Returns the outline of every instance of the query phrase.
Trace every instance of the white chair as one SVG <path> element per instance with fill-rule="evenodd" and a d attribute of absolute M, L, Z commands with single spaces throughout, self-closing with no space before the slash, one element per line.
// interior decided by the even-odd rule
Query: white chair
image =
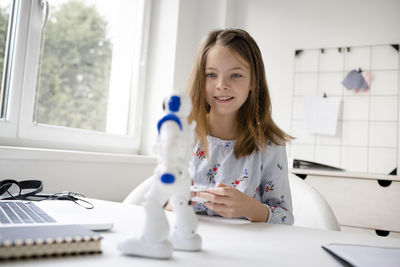
<path fill-rule="evenodd" d="M 151 185 L 152 177 L 149 178 L 145 180 L 140 184 L 125 198 L 123 202 L 124 204 L 128 204 L 141 205 L 144 200 L 145 193 L 149 190 Z"/>
<path fill-rule="evenodd" d="M 294 225 L 304 227 L 340 231 L 340 227 L 336 217 L 331 207 L 321 194 L 310 185 L 309 185 L 303 180 L 294 174 L 289 172 L 289 182 L 291 190 L 294 220 Z"/>
<path fill-rule="evenodd" d="M 300 178 L 289 172 L 289 180 L 292 197 L 293 213 L 295 218 L 294 225 L 305 227 L 340 231 L 340 227 L 336 218 L 330 206 L 319 192 Z M 127 196 L 123 202 L 125 204 L 132 204 L 139 205 L 143 202 L 145 193 L 148 191 L 151 185 L 151 178 L 144 181 L 138 186 Z"/>

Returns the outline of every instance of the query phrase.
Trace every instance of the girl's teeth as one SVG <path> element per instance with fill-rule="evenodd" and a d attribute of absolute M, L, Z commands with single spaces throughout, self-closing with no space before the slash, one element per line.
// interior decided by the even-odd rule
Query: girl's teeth
<path fill-rule="evenodd" d="M 217 97 L 218 100 L 227 100 L 231 98 L 232 97 Z"/>

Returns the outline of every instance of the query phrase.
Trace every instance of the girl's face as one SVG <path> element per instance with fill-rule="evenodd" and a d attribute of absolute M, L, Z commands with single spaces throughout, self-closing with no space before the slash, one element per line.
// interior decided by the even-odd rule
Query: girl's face
<path fill-rule="evenodd" d="M 251 75 L 249 67 L 245 60 L 228 47 L 216 44 L 210 49 L 206 59 L 205 74 L 206 72 L 205 85 L 205 90 L 206 100 L 210 107 L 210 115 L 236 115 L 239 109 L 245 102 L 249 94 L 251 79 Z"/>

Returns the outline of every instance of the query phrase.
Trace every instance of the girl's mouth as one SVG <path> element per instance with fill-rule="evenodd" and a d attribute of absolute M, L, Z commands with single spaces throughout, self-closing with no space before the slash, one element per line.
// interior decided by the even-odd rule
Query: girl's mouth
<path fill-rule="evenodd" d="M 217 97 L 213 97 L 218 101 L 216 102 L 220 102 L 223 103 L 228 102 L 234 98 L 235 97 L 227 96 L 215 96 Z"/>

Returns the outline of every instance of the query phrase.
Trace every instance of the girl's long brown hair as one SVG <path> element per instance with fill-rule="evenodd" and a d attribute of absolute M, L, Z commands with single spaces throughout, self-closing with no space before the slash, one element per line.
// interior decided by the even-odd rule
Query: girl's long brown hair
<path fill-rule="evenodd" d="M 205 68 L 207 56 L 210 49 L 216 44 L 222 45 L 230 48 L 245 60 L 250 67 L 251 79 L 251 91 L 247 99 L 237 114 L 237 140 L 234 149 L 236 157 L 239 158 L 250 154 L 260 146 L 265 147 L 268 140 L 277 145 L 281 145 L 293 138 L 283 131 L 273 122 L 271 112 L 271 103 L 267 84 L 262 56 L 259 48 L 255 41 L 246 31 L 239 29 L 227 29 L 225 30 L 216 30 L 209 33 L 203 40 L 198 52 L 197 56 L 188 85 L 188 89 L 193 105 L 192 111 L 189 117 L 189 121 L 195 120 L 197 124 L 196 129 L 196 135 L 204 149 L 208 152 L 207 134 L 209 134 L 209 127 L 207 119 L 207 115 L 210 111 L 210 107 L 206 101 L 205 92 Z"/>

